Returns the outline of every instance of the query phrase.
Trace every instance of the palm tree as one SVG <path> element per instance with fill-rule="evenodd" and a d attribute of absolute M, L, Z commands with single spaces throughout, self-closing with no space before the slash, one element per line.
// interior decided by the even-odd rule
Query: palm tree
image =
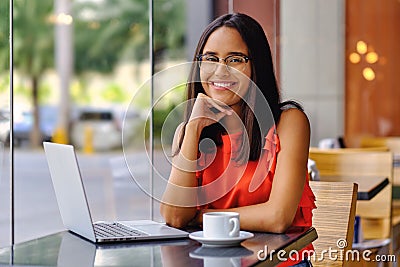
<path fill-rule="evenodd" d="M 14 68 L 30 79 L 32 91 L 32 96 L 33 116 L 34 122 L 30 137 L 32 146 L 39 146 L 41 139 L 39 124 L 39 100 L 38 102 L 40 80 L 44 72 L 54 66 L 54 35 L 53 31 L 54 27 L 50 20 L 53 9 L 53 0 L 14 0 L 13 7 L 13 41 L 14 47 L 13 60 Z"/>
<path fill-rule="evenodd" d="M 91 1 L 85 1 L 81 0 L 74 3 L 73 8 L 74 17 L 75 67 L 75 72 L 79 74 L 88 70 L 93 70 L 99 72 L 109 72 L 113 70 L 113 66 L 118 62 L 127 58 L 139 61 L 148 57 L 148 0 L 139 0 L 129 1 L 123 0 Z"/>
<path fill-rule="evenodd" d="M 109 72 L 113 70 L 115 64 L 125 60 L 141 61 L 148 58 L 149 52 L 149 23 L 148 0 L 113 0 L 101 1 L 77 0 L 73 2 L 74 30 L 74 74 L 81 74 L 88 70 L 100 72 Z M 54 0 L 14 0 L 13 12 L 14 68 L 29 77 L 32 90 L 32 102 L 34 118 L 34 125 L 31 135 L 31 144 L 37 147 L 40 143 L 38 97 L 40 81 L 43 74 L 47 69 L 54 68 L 54 25 L 51 20 L 53 12 Z M 155 20 L 154 31 L 154 48 L 156 56 L 161 56 L 167 51 L 173 55 L 181 55 L 184 42 L 184 0 L 156 0 L 154 7 Z M 4 48 L 0 46 L 0 59 L 2 64 Z"/>
<path fill-rule="evenodd" d="M 78 73 L 88 70 L 93 70 L 107 72 L 111 71 L 114 65 L 118 62 L 126 60 L 140 62 L 148 58 L 149 52 L 149 21 L 148 0 L 117 0 L 97 1 L 95 2 L 82 0 L 74 4 L 75 24 L 75 71 Z M 182 51 L 184 44 L 185 23 L 184 22 L 184 0 L 158 0 L 154 2 L 154 52 L 156 56 L 160 56 L 168 50 L 169 56 L 182 56 Z"/>
<path fill-rule="evenodd" d="M 1 75 L 4 72 L 9 70 L 9 55 L 10 51 L 9 46 L 9 25 L 10 27 L 9 20 L 9 10 L 10 6 L 8 0 L 4 1 L 0 1 L 0 14 L 1 18 L 0 29 L 0 72 Z"/>

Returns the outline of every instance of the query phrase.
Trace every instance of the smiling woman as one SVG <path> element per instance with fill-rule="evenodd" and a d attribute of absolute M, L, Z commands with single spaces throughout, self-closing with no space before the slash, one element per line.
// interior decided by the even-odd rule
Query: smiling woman
<path fill-rule="evenodd" d="M 167 223 L 176 227 L 185 227 L 192 224 L 201 226 L 203 214 L 209 211 L 233 211 L 240 214 L 240 224 L 242 230 L 283 233 L 291 226 L 311 226 L 314 203 L 314 196 L 308 184 L 307 164 L 310 135 L 310 129 L 308 120 L 300 105 L 293 101 L 282 102 L 277 84 L 269 45 L 262 27 L 252 18 L 244 14 L 228 14 L 218 18 L 207 27 L 200 38 L 193 61 L 199 61 L 192 69 L 187 89 L 187 106 L 184 122 L 177 128 L 172 147 L 174 154 L 172 168 L 161 206 L 161 212 Z M 290 265 L 296 262 L 286 262 Z"/>

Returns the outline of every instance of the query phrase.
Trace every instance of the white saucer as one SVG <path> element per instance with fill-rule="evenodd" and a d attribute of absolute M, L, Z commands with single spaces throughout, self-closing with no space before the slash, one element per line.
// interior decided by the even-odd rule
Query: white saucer
<path fill-rule="evenodd" d="M 221 238 L 208 238 L 203 236 L 203 231 L 198 231 L 190 234 L 189 233 L 189 238 L 190 238 L 199 242 L 204 246 L 217 247 L 223 247 L 236 246 L 238 245 L 245 240 L 253 237 L 255 235 L 252 233 L 244 231 L 240 231 L 239 237 Z"/>

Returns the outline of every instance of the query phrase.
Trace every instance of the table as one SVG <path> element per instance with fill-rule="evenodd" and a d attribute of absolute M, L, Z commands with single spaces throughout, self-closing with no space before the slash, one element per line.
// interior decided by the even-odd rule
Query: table
<path fill-rule="evenodd" d="M 389 180 L 387 177 L 371 176 L 320 176 L 320 181 L 341 182 L 353 182 L 358 184 L 358 188 L 357 197 L 358 200 L 370 200 L 374 197 L 383 189 L 389 184 Z"/>
<path fill-rule="evenodd" d="M 0 248 L 0 264 L 24 266 L 123 266 L 152 266 L 177 267 L 214 266 L 213 264 L 220 266 L 275 266 L 282 258 L 283 252 L 298 251 L 317 239 L 317 233 L 315 228 L 292 227 L 285 234 L 255 233 L 254 237 L 245 241 L 241 245 L 236 247 L 214 248 L 201 246 L 198 242 L 187 238 L 173 240 L 132 242 L 97 245 L 73 234 L 71 232 L 65 231 L 15 245 L 14 250 L 10 247 Z"/>

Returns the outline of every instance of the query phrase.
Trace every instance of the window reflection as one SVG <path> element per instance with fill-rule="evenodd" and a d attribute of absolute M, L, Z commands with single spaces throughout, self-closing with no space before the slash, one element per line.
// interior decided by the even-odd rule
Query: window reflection
<path fill-rule="evenodd" d="M 141 219 L 149 217 L 150 200 L 133 181 L 130 173 L 126 166 L 122 151 L 122 128 L 127 125 L 132 125 L 131 135 L 135 136 L 136 122 L 140 120 L 140 109 L 125 115 L 125 111 L 136 88 L 150 77 L 149 62 L 149 41 L 148 0 L 122 0 L 114 1 L 92 0 L 14 0 L 14 43 L 19 55 L 16 59 L 14 83 L 15 122 L 14 129 L 20 129 L 24 133 L 21 142 L 16 142 L 14 150 L 15 186 L 15 200 L 16 242 L 20 242 L 64 229 L 59 214 L 41 141 L 49 141 L 72 144 L 76 147 L 82 175 L 87 190 L 89 203 L 94 220 L 121 219 Z M 144 151 L 135 151 L 132 157 L 146 157 Z M 34 64 L 30 66 L 22 55 L 29 56 Z M 150 99 L 143 99 L 144 103 L 149 103 Z M 5 234 L 0 236 L 8 236 L 5 226 Z M 25 38 L 38 38 L 30 40 Z"/>
<path fill-rule="evenodd" d="M 9 22 L 10 16 L 10 1 L 0 1 L 0 246 L 4 246 L 10 243 L 10 237 L 9 233 L 10 207 L 9 201 L 10 195 L 9 191 L 10 165 L 10 119 L 11 114 L 10 107 L 11 107 L 10 96 L 10 46 L 9 40 L 10 32 Z"/>

